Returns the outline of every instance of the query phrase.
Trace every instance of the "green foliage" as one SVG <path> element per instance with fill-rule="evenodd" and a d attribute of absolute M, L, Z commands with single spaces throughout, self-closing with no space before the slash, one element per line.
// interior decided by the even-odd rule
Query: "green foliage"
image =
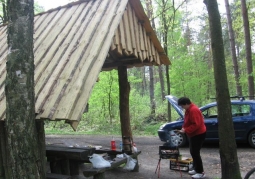
<path fill-rule="evenodd" d="M 6 13 L 7 9 L 6 8 L 6 4 L 7 4 L 5 0 L 0 0 L 0 25 L 4 23 L 6 18 L 6 14 L 8 13 Z"/>
<path fill-rule="evenodd" d="M 159 128 L 163 123 L 152 123 L 154 124 L 147 125 L 144 129 L 144 131 L 140 132 L 142 131 L 137 131 L 135 132 L 139 135 L 152 135 L 157 136 L 157 131 Z"/>
<path fill-rule="evenodd" d="M 36 0 L 34 3 L 34 13 L 37 14 L 45 11 L 44 7 L 40 5 Z"/>
<path fill-rule="evenodd" d="M 7 5 L 6 1 L 4 0 L 0 0 L 0 26 L 3 22 L 3 18 L 4 14 L 3 9 L 3 4 Z M 36 0 L 34 3 L 34 13 L 37 14 L 41 12 L 45 11 L 43 6 L 40 6 L 38 2 Z M 6 9 L 7 11 L 7 7 L 6 5 Z"/>

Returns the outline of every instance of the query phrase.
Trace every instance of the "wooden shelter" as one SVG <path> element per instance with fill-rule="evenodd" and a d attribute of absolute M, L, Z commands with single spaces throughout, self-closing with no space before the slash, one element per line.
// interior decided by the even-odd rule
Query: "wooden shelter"
<path fill-rule="evenodd" d="M 35 81 L 35 101 L 36 119 L 59 120 L 64 120 L 69 123 L 75 130 L 86 107 L 92 89 L 98 78 L 100 71 L 116 69 L 121 69 L 120 75 L 127 81 L 125 69 L 127 68 L 151 65 L 169 65 L 170 62 L 154 32 L 139 0 L 80 0 L 36 15 L 34 21 L 34 45 Z M 0 26 L 0 120 L 5 120 L 6 104 L 5 90 L 6 64 L 8 50 L 7 45 L 7 26 Z"/>

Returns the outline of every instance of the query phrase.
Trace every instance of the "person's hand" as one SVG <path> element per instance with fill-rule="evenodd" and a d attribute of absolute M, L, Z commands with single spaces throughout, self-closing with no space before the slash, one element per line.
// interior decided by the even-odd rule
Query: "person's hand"
<path fill-rule="evenodd" d="M 183 127 L 181 130 L 177 130 L 176 128 L 175 132 L 178 133 L 185 133 L 185 131 Z"/>
<path fill-rule="evenodd" d="M 181 133 L 185 133 L 185 129 L 183 128 L 180 130 L 178 131 Z"/>

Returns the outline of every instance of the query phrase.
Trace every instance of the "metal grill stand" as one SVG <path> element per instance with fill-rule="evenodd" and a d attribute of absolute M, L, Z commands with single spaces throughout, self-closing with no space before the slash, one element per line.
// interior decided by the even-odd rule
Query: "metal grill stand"
<path fill-rule="evenodd" d="M 160 176 L 160 167 L 161 159 L 175 159 L 177 162 L 178 165 L 179 150 L 178 145 L 178 139 L 179 139 L 177 135 L 174 131 L 170 131 L 169 140 L 163 146 L 159 146 L 159 160 L 155 171 L 155 175 L 158 171 L 158 179 Z M 181 169 L 180 172 L 180 173 L 182 177 Z"/>
<path fill-rule="evenodd" d="M 160 167 L 161 159 L 175 159 L 177 162 L 178 160 L 179 155 L 179 151 L 178 147 L 175 147 L 167 145 L 167 142 L 166 145 L 162 146 L 159 146 L 159 160 L 155 171 L 155 175 L 158 171 L 158 179 L 160 176 Z"/>

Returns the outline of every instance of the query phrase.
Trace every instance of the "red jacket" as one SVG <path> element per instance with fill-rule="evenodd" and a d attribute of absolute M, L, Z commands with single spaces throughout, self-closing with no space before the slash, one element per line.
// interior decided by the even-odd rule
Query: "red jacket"
<path fill-rule="evenodd" d="M 206 127 L 204 123 L 204 119 L 202 114 L 198 107 L 195 104 L 191 103 L 191 104 L 187 110 L 185 112 L 184 122 L 183 127 L 185 131 L 186 134 L 190 137 L 192 137 L 206 132 Z"/>

